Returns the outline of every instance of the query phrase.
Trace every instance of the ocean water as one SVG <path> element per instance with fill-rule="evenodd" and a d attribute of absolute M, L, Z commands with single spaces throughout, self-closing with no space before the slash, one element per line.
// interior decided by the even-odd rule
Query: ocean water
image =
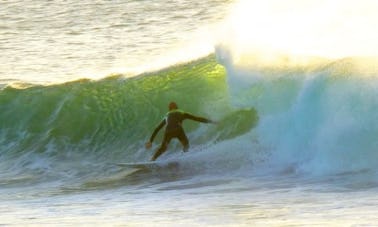
<path fill-rule="evenodd" d="M 336 1 L 238 1 L 216 0 L 199 1 L 171 0 L 141 1 L 3 1 L 0 8 L 0 84 L 0 225 L 9 226 L 378 226 L 378 116 L 378 63 L 376 41 L 378 7 L 376 1 L 349 1 L 342 4 Z M 140 170 L 117 166 L 121 162 L 141 162 L 149 160 L 162 138 L 161 132 L 156 138 L 152 150 L 145 150 L 144 144 L 167 110 L 167 104 L 173 100 L 185 111 L 219 121 L 215 126 L 186 121 L 184 125 L 192 146 L 188 153 L 183 153 L 178 141 L 172 141 L 167 152 L 158 159 L 159 168 Z"/>

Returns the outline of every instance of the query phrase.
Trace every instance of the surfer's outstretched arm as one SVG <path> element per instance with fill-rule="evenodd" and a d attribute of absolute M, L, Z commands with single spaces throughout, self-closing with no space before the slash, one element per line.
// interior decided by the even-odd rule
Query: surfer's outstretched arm
<path fill-rule="evenodd" d="M 200 117 L 187 113 L 184 114 L 185 119 L 188 119 L 204 123 L 215 123 L 215 122 L 209 119 L 202 117 Z"/>
<path fill-rule="evenodd" d="M 153 141 L 157 134 L 166 123 L 166 121 L 164 118 L 160 123 L 155 129 L 152 134 L 149 140 L 146 144 L 146 148 L 148 148 L 148 150 L 151 146 Z"/>

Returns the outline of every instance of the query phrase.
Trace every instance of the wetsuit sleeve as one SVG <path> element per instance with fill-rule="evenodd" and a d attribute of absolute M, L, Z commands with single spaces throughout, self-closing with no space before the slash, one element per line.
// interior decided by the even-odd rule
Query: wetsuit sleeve
<path fill-rule="evenodd" d="M 188 119 L 204 123 L 212 123 L 213 121 L 209 119 L 201 117 L 195 116 L 191 114 L 187 113 L 184 113 L 184 119 Z"/>
<path fill-rule="evenodd" d="M 164 118 L 160 123 L 155 129 L 150 138 L 149 141 L 152 143 L 155 137 L 162 127 L 166 124 L 166 120 Z"/>

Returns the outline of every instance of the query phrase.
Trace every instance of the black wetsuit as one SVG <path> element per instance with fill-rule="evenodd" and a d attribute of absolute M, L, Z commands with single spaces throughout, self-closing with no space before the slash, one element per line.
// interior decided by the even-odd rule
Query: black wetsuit
<path fill-rule="evenodd" d="M 152 160 L 156 160 L 161 154 L 165 152 L 169 143 L 172 138 L 178 138 L 183 146 L 184 153 L 189 149 L 189 142 L 187 137 L 182 127 L 183 120 L 188 119 L 200 122 L 207 123 L 211 123 L 212 121 L 208 119 L 202 117 L 198 117 L 182 111 L 177 109 L 167 112 L 167 115 L 155 129 L 149 140 L 152 143 L 155 137 L 162 127 L 166 125 L 164 137 L 161 145 L 152 158 Z"/>

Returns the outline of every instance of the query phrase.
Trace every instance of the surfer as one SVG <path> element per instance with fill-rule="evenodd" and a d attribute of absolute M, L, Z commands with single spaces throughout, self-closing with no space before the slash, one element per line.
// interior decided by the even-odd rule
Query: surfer
<path fill-rule="evenodd" d="M 155 160 L 162 154 L 166 151 L 167 147 L 170 142 L 172 138 L 177 138 L 181 143 L 183 147 L 183 152 L 187 152 L 189 148 L 189 142 L 187 137 L 182 127 L 183 120 L 188 119 L 204 123 L 216 123 L 213 121 L 202 117 L 198 117 L 190 114 L 178 109 L 178 105 L 174 102 L 170 102 L 168 106 L 169 110 L 165 117 L 161 122 L 155 129 L 152 134 L 149 140 L 145 145 L 147 149 L 151 148 L 153 140 L 162 127 L 166 125 L 163 141 L 151 159 L 151 162 Z"/>

